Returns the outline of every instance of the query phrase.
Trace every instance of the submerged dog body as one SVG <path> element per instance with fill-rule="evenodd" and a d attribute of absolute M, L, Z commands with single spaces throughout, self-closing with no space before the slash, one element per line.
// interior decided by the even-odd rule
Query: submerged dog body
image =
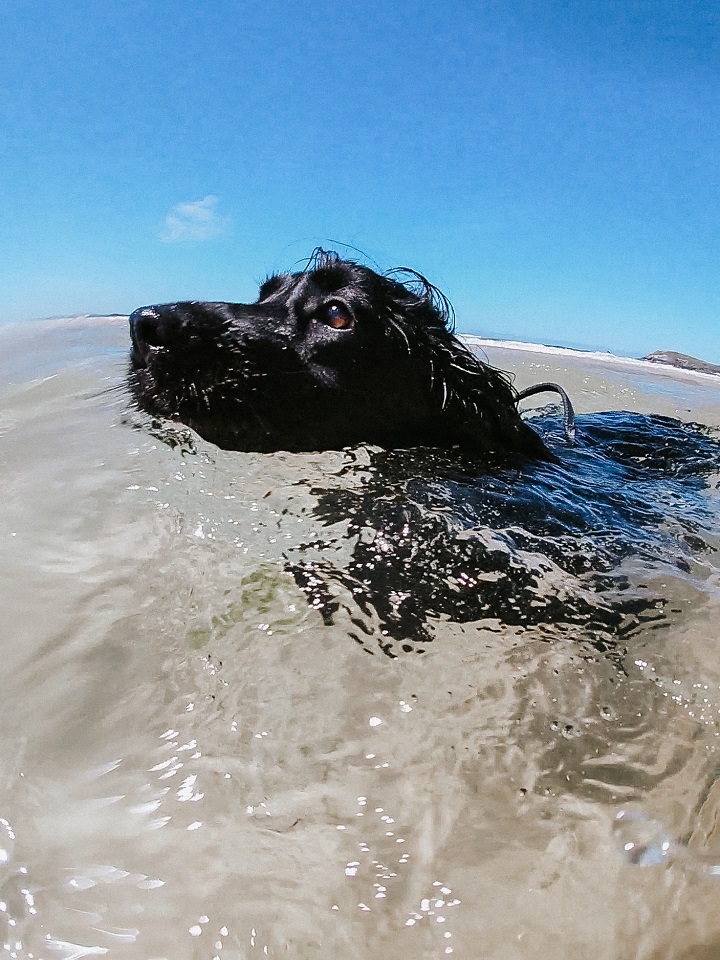
<path fill-rule="evenodd" d="M 305 271 L 272 276 L 261 287 L 255 304 L 185 302 L 140 308 L 130 318 L 132 340 L 130 386 L 137 404 L 146 411 L 182 421 L 206 439 L 226 449 L 268 452 L 277 450 L 304 451 L 341 448 L 365 441 L 386 448 L 457 445 L 471 452 L 521 455 L 543 459 L 551 456 L 539 436 L 521 420 L 516 408 L 517 396 L 505 375 L 479 360 L 453 335 L 450 306 L 442 295 L 421 276 L 408 270 L 382 276 L 366 267 L 318 250 Z"/>

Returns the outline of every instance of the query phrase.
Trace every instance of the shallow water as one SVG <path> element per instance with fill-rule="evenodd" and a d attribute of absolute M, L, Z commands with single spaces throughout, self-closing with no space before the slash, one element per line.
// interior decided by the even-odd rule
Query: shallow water
<path fill-rule="evenodd" d="M 1 594 L 0 930 L 7 954 L 24 958 L 380 958 L 606 958 L 610 960 L 703 960 L 720 955 L 718 788 L 720 697 L 720 495 L 716 437 L 720 421 L 720 379 L 623 361 L 484 346 L 490 361 L 516 374 L 518 387 L 549 378 L 564 383 L 581 413 L 622 409 L 706 424 L 712 435 L 630 417 L 580 420 L 585 439 L 576 452 L 554 439 L 561 464 L 532 470 L 451 463 L 448 458 L 361 449 L 312 455 L 226 453 L 178 431 L 165 432 L 130 412 L 121 389 L 127 338 L 123 321 L 79 321 L 0 329 Z M 540 421 L 551 437 L 560 433 L 553 418 Z"/>

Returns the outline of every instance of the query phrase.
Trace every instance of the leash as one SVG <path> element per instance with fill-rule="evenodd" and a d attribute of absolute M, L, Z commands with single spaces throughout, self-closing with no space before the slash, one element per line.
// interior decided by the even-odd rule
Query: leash
<path fill-rule="evenodd" d="M 565 390 L 557 384 L 549 382 L 544 382 L 522 390 L 517 394 L 516 403 L 519 403 L 521 400 L 539 393 L 549 392 L 553 392 L 559 395 L 561 399 L 563 408 L 564 430 L 567 441 L 570 446 L 574 446 L 576 438 L 575 415 L 571 400 Z"/>

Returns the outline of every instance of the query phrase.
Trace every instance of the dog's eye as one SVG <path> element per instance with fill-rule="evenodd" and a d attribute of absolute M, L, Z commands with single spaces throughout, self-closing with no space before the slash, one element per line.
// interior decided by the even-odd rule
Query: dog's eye
<path fill-rule="evenodd" d="M 322 309 L 318 318 L 326 325 L 339 330 L 346 330 L 351 329 L 354 325 L 354 318 L 346 306 L 336 302 L 332 302 L 325 305 Z"/>

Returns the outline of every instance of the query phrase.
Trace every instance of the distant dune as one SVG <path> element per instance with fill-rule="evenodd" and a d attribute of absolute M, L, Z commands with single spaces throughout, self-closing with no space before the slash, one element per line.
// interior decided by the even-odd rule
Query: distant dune
<path fill-rule="evenodd" d="M 652 362 L 667 364 L 684 369 L 705 373 L 720 375 L 720 365 L 715 365 L 693 357 L 688 355 L 671 351 L 656 351 L 642 359 Z"/>

